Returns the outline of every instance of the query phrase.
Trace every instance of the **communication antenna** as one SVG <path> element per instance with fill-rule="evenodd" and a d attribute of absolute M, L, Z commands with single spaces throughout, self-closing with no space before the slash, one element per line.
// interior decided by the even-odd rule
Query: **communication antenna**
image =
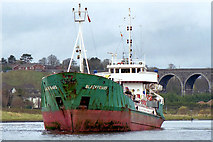
<path fill-rule="evenodd" d="M 83 56 L 83 52 L 84 54 L 84 55 L 86 63 L 88 74 L 90 74 L 90 72 L 87 58 L 86 53 L 86 52 L 83 39 L 82 26 L 83 22 L 85 22 L 86 16 L 88 17 L 88 21 L 91 22 L 91 21 L 88 15 L 87 9 L 86 7 L 84 11 L 82 10 L 81 9 L 81 5 L 79 2 L 79 7 L 77 11 L 76 12 L 74 7 L 72 10 L 72 11 L 74 14 L 74 21 L 78 23 L 79 23 L 79 29 L 76 41 L 74 47 L 71 59 L 68 67 L 67 72 L 71 71 L 70 70 L 74 55 L 74 53 L 78 54 L 77 57 L 77 59 L 80 59 L 80 72 L 83 73 L 84 73 Z"/>
<path fill-rule="evenodd" d="M 107 52 L 107 54 L 111 54 L 112 55 L 112 59 L 111 63 L 113 66 L 114 62 L 114 56 L 115 58 L 115 62 L 117 59 L 117 53 Z"/>
<path fill-rule="evenodd" d="M 131 15 L 131 11 L 129 7 L 129 16 L 128 14 L 129 18 L 129 25 L 127 26 L 127 30 L 129 33 L 129 38 L 127 39 L 127 43 L 129 46 L 129 60 L 128 58 L 129 62 L 128 60 L 129 64 L 132 64 L 132 41 L 131 37 L 132 27 L 131 22 L 132 18 Z"/>

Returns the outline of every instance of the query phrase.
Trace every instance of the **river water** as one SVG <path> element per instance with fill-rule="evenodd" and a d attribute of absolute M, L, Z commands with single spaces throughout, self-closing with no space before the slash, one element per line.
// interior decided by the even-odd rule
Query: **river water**
<path fill-rule="evenodd" d="M 211 125 L 211 121 L 209 120 L 194 120 L 192 121 L 165 121 L 162 126 L 161 130 L 138 131 L 124 132 L 103 133 L 83 134 L 61 134 L 53 132 L 46 131 L 44 128 L 43 122 L 19 122 L 1 123 L 2 138 L 0 139 L 5 140 L 211 140 L 212 130 Z"/>

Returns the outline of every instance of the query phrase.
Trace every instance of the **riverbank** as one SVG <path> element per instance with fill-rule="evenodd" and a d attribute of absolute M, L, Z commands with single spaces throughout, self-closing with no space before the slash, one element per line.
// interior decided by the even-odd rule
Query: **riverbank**
<path fill-rule="evenodd" d="M 15 122 L 22 121 L 20 122 L 25 121 L 34 121 L 32 122 L 39 121 L 43 121 L 43 119 L 41 113 L 35 113 L 37 114 L 31 113 L 15 112 L 5 111 L 1 111 L 2 121 L 3 122 Z"/>
<path fill-rule="evenodd" d="M 15 112 L 2 110 L 0 111 L 2 118 L 2 122 L 25 122 L 23 121 L 32 122 L 43 121 L 42 115 L 40 111 L 41 110 L 31 110 L 29 114 L 29 112 L 25 112 L 17 111 Z M 189 116 L 191 115 L 186 115 L 168 114 L 164 114 L 166 120 L 190 120 L 194 119 L 195 120 L 213 120 L 213 116 L 212 118 L 211 114 L 201 114 L 195 115 Z"/>
<path fill-rule="evenodd" d="M 213 116 L 212 118 L 211 114 L 203 114 L 191 115 L 193 116 L 189 115 L 185 115 L 171 114 L 164 114 L 165 118 L 167 121 L 172 120 L 213 120 Z"/>

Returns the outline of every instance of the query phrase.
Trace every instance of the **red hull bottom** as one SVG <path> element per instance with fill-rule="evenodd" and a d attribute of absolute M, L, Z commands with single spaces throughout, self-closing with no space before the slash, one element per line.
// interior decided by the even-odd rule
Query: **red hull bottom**
<path fill-rule="evenodd" d="M 63 110 L 65 111 L 60 110 L 62 111 L 48 112 L 42 112 L 43 116 L 44 123 L 45 129 L 50 130 L 56 130 L 67 131 L 76 133 L 77 132 L 102 132 L 123 131 L 135 131 L 142 130 L 159 129 L 161 126 L 164 120 L 161 118 L 151 115 L 134 111 L 117 111 L 95 110 Z"/>

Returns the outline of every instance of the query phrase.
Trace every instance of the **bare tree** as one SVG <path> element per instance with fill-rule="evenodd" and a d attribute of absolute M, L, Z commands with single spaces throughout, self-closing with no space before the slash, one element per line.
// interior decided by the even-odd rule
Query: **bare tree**
<path fill-rule="evenodd" d="M 62 65 L 63 68 L 66 69 L 68 68 L 71 58 L 66 58 L 68 59 L 63 60 Z M 72 60 L 72 62 L 71 66 L 74 67 L 72 66 L 77 66 L 77 62 L 74 60 Z"/>
<path fill-rule="evenodd" d="M 103 65 L 101 64 L 101 60 L 100 59 L 96 57 L 93 57 L 88 60 L 89 67 L 90 65 L 90 70 L 103 70 Z"/>
<path fill-rule="evenodd" d="M 22 98 L 17 96 L 14 96 L 13 100 L 11 104 L 11 107 L 18 108 L 23 108 L 24 106 L 24 102 Z"/>
<path fill-rule="evenodd" d="M 171 63 L 167 66 L 169 66 L 168 69 L 175 69 L 176 68 L 174 64 Z"/>
<path fill-rule="evenodd" d="M 105 72 L 106 70 L 107 72 L 107 65 L 109 65 L 109 61 L 110 63 L 109 59 L 104 59 L 102 62 L 102 64 Z"/>
<path fill-rule="evenodd" d="M 43 58 L 39 60 L 39 64 L 46 65 L 47 65 L 47 58 L 43 57 Z"/>
<path fill-rule="evenodd" d="M 60 63 L 56 56 L 51 54 L 51 55 L 47 57 L 47 64 L 50 65 L 55 66 L 60 65 Z"/>
<path fill-rule="evenodd" d="M 71 69 L 70 70 L 71 72 L 75 72 L 79 71 L 79 66 L 77 66 L 77 64 L 76 60 L 72 60 Z M 62 64 L 62 68 L 67 70 L 69 65 L 70 61 L 71 58 L 66 58 L 68 59 L 63 60 Z"/>

